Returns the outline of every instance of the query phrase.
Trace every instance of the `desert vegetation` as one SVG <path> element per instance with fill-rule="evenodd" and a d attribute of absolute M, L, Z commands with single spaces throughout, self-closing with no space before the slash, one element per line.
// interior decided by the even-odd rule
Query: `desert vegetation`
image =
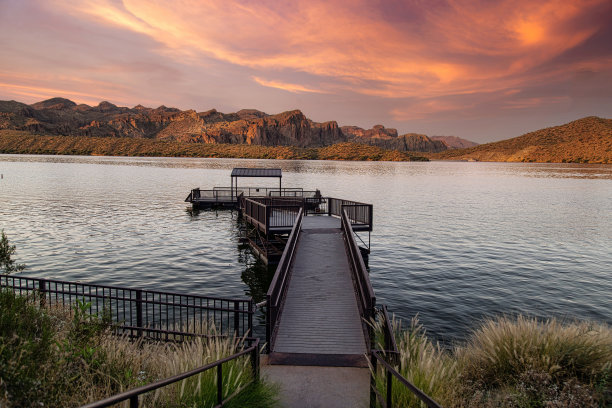
<path fill-rule="evenodd" d="M 428 160 L 423 157 L 406 152 L 384 149 L 380 147 L 353 143 L 340 143 L 325 147 L 310 148 L 291 146 L 268 146 L 241 144 L 231 144 L 195 143 L 142 138 L 51 136 L 34 135 L 24 131 L 0 130 L 0 153 L 9 154 L 42 154 L 120 156 L 188 157 L 231 158 L 270 159 L 334 160 L 391 161 L 416 161 Z"/>
<path fill-rule="evenodd" d="M 403 329 L 399 320 L 394 319 L 392 323 L 400 355 L 395 365 L 401 374 L 443 406 L 448 407 L 604 407 L 612 405 L 612 329 L 605 325 L 586 322 L 571 322 L 563 323 L 555 319 L 543 320 L 522 316 L 511 317 L 504 316 L 486 320 L 468 336 L 467 341 L 451 350 L 444 349 L 430 340 L 417 319 L 413 319 L 409 328 Z M 393 399 L 397 406 L 420 407 L 420 403 L 410 391 L 394 380 Z M 381 395 L 385 395 L 386 387 L 382 371 L 377 372 L 377 387 Z M 374 328 L 380 333 L 382 327 L 378 323 Z"/>

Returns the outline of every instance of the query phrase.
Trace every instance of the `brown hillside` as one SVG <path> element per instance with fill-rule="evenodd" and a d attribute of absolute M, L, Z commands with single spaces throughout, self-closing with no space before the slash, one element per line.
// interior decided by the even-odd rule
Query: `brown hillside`
<path fill-rule="evenodd" d="M 489 143 L 466 149 L 449 150 L 439 153 L 427 155 L 430 159 L 453 160 L 465 160 L 515 162 L 551 162 L 590 163 L 612 163 L 612 119 L 608 119 L 596 117 L 587 117 L 563 125 L 542 129 L 514 138 L 493 143 Z"/>
<path fill-rule="evenodd" d="M 410 153 L 383 149 L 376 146 L 347 143 L 339 143 L 331 146 L 315 148 L 307 148 L 292 146 L 268 146 L 241 144 L 207 143 L 197 143 L 144 138 L 112 137 L 54 136 L 35 135 L 24 131 L 0 130 L 0 154 L 42 154 L 127 156 L 184 157 L 244 158 L 265 159 L 339 160 L 384 161 L 422 161 L 427 159 Z"/>

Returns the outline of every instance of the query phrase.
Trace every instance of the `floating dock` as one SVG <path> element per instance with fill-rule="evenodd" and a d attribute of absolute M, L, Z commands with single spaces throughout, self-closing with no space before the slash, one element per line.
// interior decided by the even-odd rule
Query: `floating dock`
<path fill-rule="evenodd" d="M 306 191 L 300 188 L 282 188 L 280 169 L 250 169 L 241 168 L 232 170 L 232 182 L 229 188 L 220 187 L 209 190 L 193 189 L 187 199 L 196 208 L 217 206 L 238 208 L 248 228 L 246 237 L 256 253 L 269 263 L 279 263 L 266 297 L 266 333 L 270 364 L 351 367 L 367 367 L 366 355 L 371 346 L 367 322 L 375 313 L 375 298 L 363 258 L 369 251 L 370 233 L 373 227 L 373 205 L 364 203 L 324 196 L 318 190 Z M 238 187 L 239 177 L 278 177 L 279 188 Z M 359 236 L 358 232 L 367 233 L 367 242 Z"/>

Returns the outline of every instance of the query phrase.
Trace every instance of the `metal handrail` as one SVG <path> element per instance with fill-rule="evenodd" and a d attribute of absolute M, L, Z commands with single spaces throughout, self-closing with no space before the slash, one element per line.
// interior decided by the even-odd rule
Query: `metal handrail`
<path fill-rule="evenodd" d="M 375 312 L 376 298 L 369 279 L 369 275 L 366 268 L 358 246 L 354 238 L 351 224 L 347 214 L 343 209 L 341 219 L 341 227 L 345 240 L 345 245 L 349 256 L 351 271 L 356 282 L 360 309 L 363 319 L 367 322 L 373 317 Z"/>
<path fill-rule="evenodd" d="M 293 261 L 304 214 L 303 208 L 300 208 L 296 219 L 272 281 L 266 294 L 267 313 L 266 326 L 266 336 L 268 353 L 271 350 L 274 339 L 275 330 L 281 306 L 283 300 L 288 286 L 289 274 L 289 270 Z"/>
<path fill-rule="evenodd" d="M 375 373 L 377 369 L 377 361 L 385 368 L 387 375 L 387 394 L 385 404 L 384 403 L 385 408 L 392 408 L 392 377 L 394 377 L 402 384 L 406 387 L 416 396 L 430 408 L 443 408 L 439 404 L 417 387 L 404 377 L 397 371 L 380 355 L 378 350 L 371 350 L 372 371 Z M 372 400 L 371 401 L 371 407 L 374 407 Z"/>
<path fill-rule="evenodd" d="M 130 408 L 138 408 L 139 403 L 138 398 L 141 395 L 199 374 L 213 368 L 217 367 L 217 405 L 214 407 L 220 407 L 234 397 L 240 390 L 234 393 L 224 400 L 223 398 L 222 367 L 223 364 L 247 354 L 251 353 L 251 365 L 253 372 L 253 380 L 244 385 L 246 386 L 259 380 L 259 339 L 255 339 L 254 344 L 246 349 L 217 361 L 184 373 L 178 374 L 174 376 L 121 393 L 99 401 L 84 405 L 80 408 L 102 408 L 111 406 L 124 401 L 130 400 Z"/>

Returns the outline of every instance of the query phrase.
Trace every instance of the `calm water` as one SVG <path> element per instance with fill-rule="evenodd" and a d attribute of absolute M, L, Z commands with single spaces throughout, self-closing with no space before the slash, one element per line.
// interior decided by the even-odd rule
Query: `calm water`
<path fill-rule="evenodd" d="M 433 162 L 427 163 L 369 163 L 314 161 L 274 161 L 213 159 L 82 157 L 0 155 L 0 224 L 17 248 L 17 261 L 28 264 L 27 275 L 202 294 L 230 296 L 245 295 L 262 296 L 273 272 L 258 264 L 247 249 L 239 244 L 239 226 L 235 211 L 202 211 L 194 214 L 183 200 L 191 188 L 229 185 L 231 167 L 282 167 L 284 186 L 299 186 L 308 189 L 319 188 L 325 195 L 374 203 L 374 228 L 369 263 L 372 283 L 379 303 L 386 303 L 392 312 L 407 320 L 417 314 L 430 334 L 446 342 L 461 340 L 482 317 L 506 313 L 524 313 L 541 317 L 584 318 L 612 323 L 612 165 L 579 165 Z M 258 184 L 276 187 L 276 182 Z"/>

